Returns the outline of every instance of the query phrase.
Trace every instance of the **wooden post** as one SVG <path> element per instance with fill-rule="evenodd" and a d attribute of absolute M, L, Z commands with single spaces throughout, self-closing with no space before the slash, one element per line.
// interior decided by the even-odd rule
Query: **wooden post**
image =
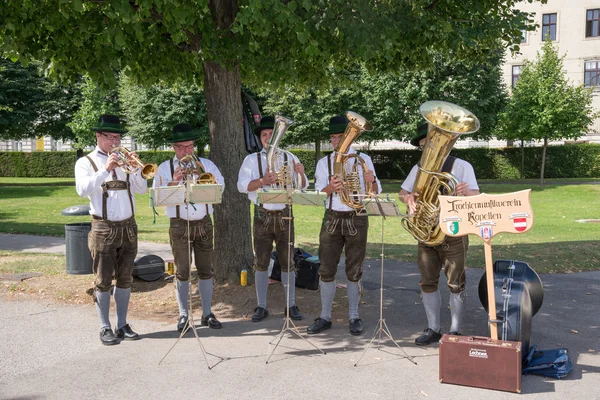
<path fill-rule="evenodd" d="M 488 296 L 488 306 L 490 330 L 490 335 L 492 339 L 497 340 L 498 338 L 498 331 L 496 322 L 497 318 L 495 295 L 492 250 L 490 240 L 484 240 L 484 246 L 486 269 L 486 280 Z"/>

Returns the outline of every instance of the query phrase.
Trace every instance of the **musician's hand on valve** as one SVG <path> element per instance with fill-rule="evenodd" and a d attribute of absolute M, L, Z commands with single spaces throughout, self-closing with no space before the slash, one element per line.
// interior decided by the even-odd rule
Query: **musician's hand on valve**
<path fill-rule="evenodd" d="M 183 178 L 183 170 L 181 167 L 177 167 L 174 172 L 173 177 L 173 181 L 177 181 L 178 182 L 182 180 Z"/>
<path fill-rule="evenodd" d="M 405 194 L 403 198 L 405 204 L 407 205 L 409 212 L 411 215 L 415 213 L 417 208 L 417 197 L 420 195 L 417 193 L 408 193 L 410 194 Z"/>
<path fill-rule="evenodd" d="M 266 185 L 271 185 L 277 182 L 277 174 L 274 172 L 272 172 L 267 168 L 266 172 L 262 179 L 263 179 L 263 184 Z"/>
<path fill-rule="evenodd" d="M 303 175 L 305 171 L 303 164 L 299 162 L 297 164 L 294 160 L 293 163 L 293 167 L 294 171 L 298 174 L 302 174 Z"/>
<path fill-rule="evenodd" d="M 458 196 L 467 196 L 469 192 L 468 185 L 468 183 L 466 182 L 461 182 L 457 184 L 455 188 L 455 195 Z"/>
<path fill-rule="evenodd" d="M 369 170 L 364 173 L 364 180 L 367 182 L 374 182 L 375 180 L 374 172 L 371 170 Z"/>
<path fill-rule="evenodd" d="M 343 181 L 338 178 L 338 177 L 334 175 L 330 179 L 329 185 L 332 187 L 333 191 L 334 192 L 340 192 L 343 186 Z"/>
<path fill-rule="evenodd" d="M 118 161 L 118 155 L 115 153 L 113 153 L 109 155 L 106 163 L 105 166 L 106 171 L 110 172 L 112 171 L 119 166 Z"/>

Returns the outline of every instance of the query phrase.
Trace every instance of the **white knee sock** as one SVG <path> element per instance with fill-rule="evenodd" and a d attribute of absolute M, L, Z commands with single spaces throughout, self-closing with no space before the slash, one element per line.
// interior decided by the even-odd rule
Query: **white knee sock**
<path fill-rule="evenodd" d="M 463 291 L 459 293 L 450 293 L 449 301 L 451 314 L 451 323 L 450 332 L 460 332 L 461 327 L 464 314 L 466 307 L 466 293 L 467 292 Z"/>
<path fill-rule="evenodd" d="M 422 293 L 422 299 L 426 314 L 428 322 L 428 327 L 436 332 L 440 332 L 441 326 L 440 322 L 441 304 L 441 296 L 439 290 L 435 292 L 431 293 Z"/>
<path fill-rule="evenodd" d="M 267 304 L 267 297 L 268 279 L 269 279 L 268 275 L 268 271 L 255 271 L 255 282 L 257 298 L 258 302 L 258 306 L 266 309 Z"/>
<path fill-rule="evenodd" d="M 179 310 L 179 315 L 188 317 L 188 310 L 189 288 L 190 283 L 188 279 L 188 281 L 182 281 L 176 280 L 176 296 L 178 304 Z"/>
<path fill-rule="evenodd" d="M 100 329 L 107 328 L 111 328 L 109 316 L 110 304 L 110 298 L 111 296 L 109 291 L 101 292 L 96 290 L 96 304 L 95 304 L 98 315 L 100 322 Z"/>
<path fill-rule="evenodd" d="M 336 290 L 336 281 L 330 282 L 320 282 L 320 290 L 322 305 L 322 309 L 320 317 L 328 321 L 331 321 L 332 305 Z"/>
<path fill-rule="evenodd" d="M 202 303 L 203 316 L 208 316 L 211 312 L 211 306 L 213 290 L 213 278 L 205 280 L 199 280 L 198 287 Z"/>
<path fill-rule="evenodd" d="M 347 284 L 347 289 L 349 309 L 349 319 L 355 319 L 359 318 L 358 309 L 359 302 L 360 298 L 360 290 L 358 282 L 354 282 L 348 281 Z"/>
<path fill-rule="evenodd" d="M 116 315 L 117 313 L 116 322 L 116 326 L 118 330 L 127 324 L 127 318 L 128 306 L 131 292 L 131 288 L 123 289 L 115 287 L 114 292 L 114 296 L 116 308 Z"/>

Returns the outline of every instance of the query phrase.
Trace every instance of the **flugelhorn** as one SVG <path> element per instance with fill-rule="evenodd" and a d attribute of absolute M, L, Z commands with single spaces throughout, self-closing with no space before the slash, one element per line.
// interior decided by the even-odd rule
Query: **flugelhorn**
<path fill-rule="evenodd" d="M 150 163 L 148 164 L 143 164 L 140 159 L 131 152 L 125 147 L 114 147 L 110 152 L 110 154 L 117 153 L 117 161 L 118 165 L 122 168 L 125 173 L 130 174 L 134 173 L 141 168 L 141 174 L 142 178 L 147 179 L 152 179 L 156 174 L 159 167 L 155 164 Z"/>
<path fill-rule="evenodd" d="M 428 122 L 427 142 L 423 148 L 423 153 L 420 160 L 414 186 L 411 192 L 418 194 L 415 214 L 404 216 L 401 221 L 403 227 L 420 242 L 428 246 L 435 246 L 443 243 L 445 236 L 439 226 L 439 196 L 442 192 L 447 195 L 453 195 L 458 181 L 450 173 L 440 172 L 445 161 L 455 143 L 462 134 L 470 134 L 479 130 L 480 122 L 473 113 L 458 105 L 442 101 L 429 101 L 422 104 L 420 108 L 420 113 Z"/>
<path fill-rule="evenodd" d="M 198 184 L 216 184 L 216 179 L 212 173 L 206 172 L 200 160 L 193 154 L 182 157 L 179 161 L 181 166 L 183 170 L 182 172 L 185 179 L 193 180 Z M 198 174 L 198 178 L 194 180 L 194 174 Z"/>
<path fill-rule="evenodd" d="M 295 172 L 293 166 L 294 156 L 289 152 L 278 147 L 283 136 L 290 126 L 295 121 L 280 115 L 275 116 L 274 128 L 268 144 L 266 153 L 268 170 L 277 174 L 277 182 L 271 185 L 275 189 L 301 189 L 303 177 L 299 174 Z"/>
<path fill-rule="evenodd" d="M 342 181 L 342 188 L 340 192 L 340 198 L 343 203 L 349 207 L 358 210 L 363 209 L 363 200 L 374 195 L 372 191 L 372 182 L 365 182 L 364 189 L 360 185 L 359 167 L 363 170 L 363 175 L 369 170 L 364 160 L 357 154 L 347 154 L 349 147 L 363 132 L 373 130 L 372 124 L 359 114 L 351 111 L 347 111 L 346 116 L 349 122 L 335 150 L 335 158 L 333 166 L 333 171 L 335 176 Z M 355 160 L 351 164 L 351 159 Z"/>

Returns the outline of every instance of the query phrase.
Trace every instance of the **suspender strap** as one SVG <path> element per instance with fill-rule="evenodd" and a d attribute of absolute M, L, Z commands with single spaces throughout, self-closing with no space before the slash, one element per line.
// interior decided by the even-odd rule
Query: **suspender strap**
<path fill-rule="evenodd" d="M 441 172 L 451 172 L 453 167 L 453 165 L 456 159 L 456 157 L 450 156 L 449 155 L 443 165 Z"/>
<path fill-rule="evenodd" d="M 332 176 L 332 169 L 331 165 L 333 156 L 334 153 L 331 153 L 328 158 L 327 167 L 328 165 L 328 179 L 330 180 Z M 329 210 L 332 210 L 332 200 L 334 193 L 332 192 L 329 197 Z"/>
<path fill-rule="evenodd" d="M 132 214 L 132 218 L 134 218 L 135 217 L 134 212 L 133 198 L 131 193 L 130 174 L 127 174 L 126 177 L 127 186 L 127 190 L 130 202 L 131 210 Z"/>
<path fill-rule="evenodd" d="M 174 172 L 174 165 L 172 157 L 169 161 L 170 161 L 171 180 L 173 180 Z M 180 206 L 178 205 L 176 205 L 176 218 L 180 219 Z"/>
<path fill-rule="evenodd" d="M 258 167 L 259 173 L 259 177 L 262 178 L 264 177 L 262 166 L 262 161 L 261 152 L 258 152 L 256 153 L 257 157 Z M 264 205 L 261 203 L 258 205 L 261 207 Z"/>
<path fill-rule="evenodd" d="M 89 155 L 84 156 L 88 159 L 90 163 L 94 170 L 94 172 L 98 172 L 98 169 L 96 165 Z"/>

